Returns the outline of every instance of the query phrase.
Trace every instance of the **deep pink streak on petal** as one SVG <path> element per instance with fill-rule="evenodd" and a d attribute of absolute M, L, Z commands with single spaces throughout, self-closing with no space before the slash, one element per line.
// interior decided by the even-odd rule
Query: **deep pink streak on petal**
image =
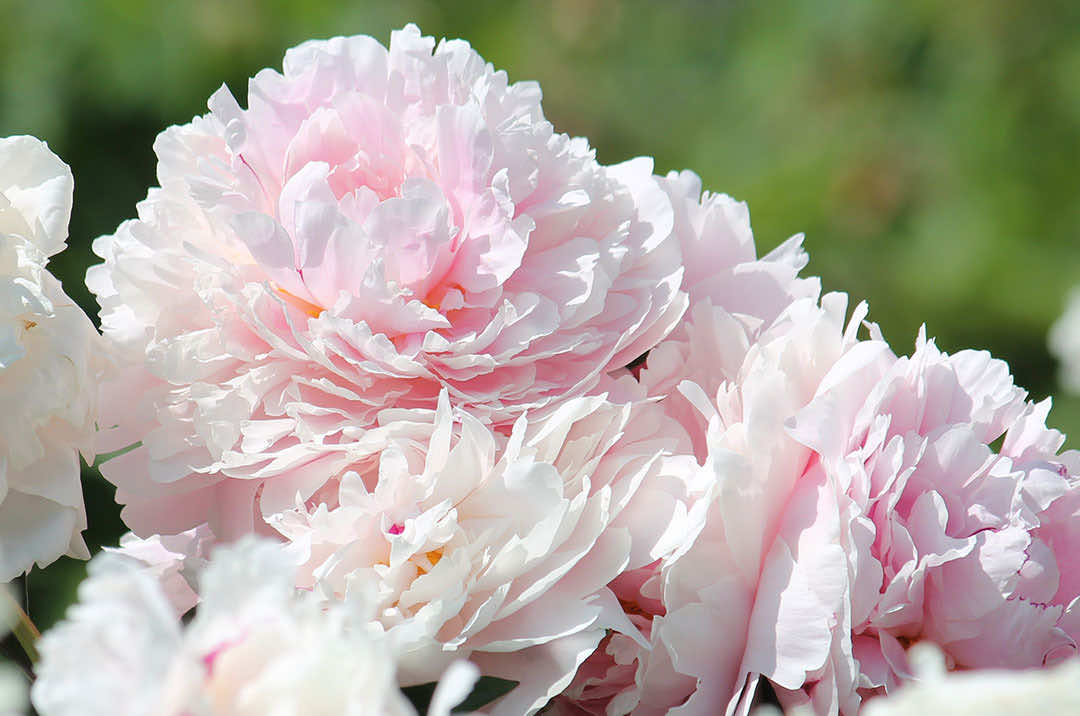
<path fill-rule="evenodd" d="M 404 526 L 401 524 L 395 523 L 387 530 L 389 534 L 394 535 L 398 535 L 402 534 L 404 530 Z"/>
<path fill-rule="evenodd" d="M 239 640 L 231 640 L 223 642 L 202 657 L 202 661 L 207 670 L 207 677 L 212 676 L 215 663 L 218 658 L 223 652 L 239 643 Z"/>

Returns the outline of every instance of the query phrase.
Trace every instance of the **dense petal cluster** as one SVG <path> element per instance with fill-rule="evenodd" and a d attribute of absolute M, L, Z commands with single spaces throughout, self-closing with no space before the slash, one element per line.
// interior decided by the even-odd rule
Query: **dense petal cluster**
<path fill-rule="evenodd" d="M 688 670 L 686 648 L 680 644 L 670 651 L 663 641 L 673 625 L 666 623 L 670 609 L 681 610 L 691 598 L 687 593 L 675 596 L 664 586 L 673 563 L 681 558 L 684 570 L 710 582 L 726 570 L 713 560 L 716 555 L 684 556 L 694 535 L 701 532 L 717 484 L 713 466 L 707 463 L 709 418 L 717 411 L 698 398 L 721 390 L 738 391 L 738 376 L 764 371 L 763 364 L 788 351 L 783 361 L 803 364 L 792 368 L 821 374 L 836 355 L 854 341 L 853 329 L 843 335 L 844 297 L 832 295 L 821 309 L 817 306 L 818 280 L 797 278 L 807 259 L 796 236 L 763 258 L 757 258 L 746 207 L 724 195 L 701 194 L 700 180 L 690 172 L 669 175 L 661 181 L 675 208 L 675 232 L 687 261 L 684 287 L 691 300 L 690 310 L 669 338 L 652 350 L 639 374 L 640 391 L 661 403 L 663 411 L 691 437 L 692 450 L 683 456 L 690 464 L 706 463 L 705 470 L 682 468 L 687 490 L 693 492 L 696 505 L 681 534 L 681 541 L 665 555 L 663 572 L 659 561 L 621 575 L 609 585 L 649 645 L 644 647 L 620 634 L 610 634 L 580 669 L 575 680 L 554 705 L 555 713 L 579 714 L 663 713 L 687 700 L 696 685 Z M 703 639 L 741 649 L 740 637 L 713 639 L 715 625 L 703 620 L 686 628 Z M 798 395 L 783 396 L 782 391 L 791 388 L 791 381 L 772 387 L 772 400 L 799 400 Z M 809 377 L 800 392 L 808 400 L 816 384 Z M 808 343 L 802 348 L 781 349 L 784 340 Z M 774 374 L 787 368 L 787 364 L 773 367 Z M 737 409 L 726 417 L 738 422 Z M 803 333 L 795 339 L 790 333 L 797 328 Z M 722 611 L 739 607 L 716 604 Z M 704 672 L 718 665 L 700 665 Z M 750 348 L 758 343 L 772 347 L 766 348 Z M 748 389 L 755 401 L 757 388 Z M 682 383 L 696 380 L 692 389 Z M 856 328 L 862 313 L 852 321 Z M 682 663 L 682 673 L 673 664 Z"/>
<path fill-rule="evenodd" d="M 710 395 L 735 375 L 748 347 L 798 298 L 816 299 L 821 292 L 818 278 L 800 278 L 797 273 L 807 264 L 807 255 L 801 248 L 802 236 L 794 236 L 765 256 L 757 259 L 747 206 L 723 194 L 702 193 L 700 179 L 690 171 L 669 174 L 661 182 L 675 209 L 674 230 L 687 265 L 683 283 L 691 301 L 689 311 L 668 338 L 651 350 L 640 378 L 650 396 L 664 399 L 666 411 L 681 422 L 690 433 L 699 462 L 705 459 L 704 437 L 707 419 L 677 388 L 683 380 L 694 381 Z"/>
<path fill-rule="evenodd" d="M 815 450 L 830 481 L 858 505 L 862 529 L 873 538 L 852 555 L 859 568 L 851 585 L 852 645 L 842 660 L 858 663 L 859 679 L 837 685 L 842 711 L 854 713 L 859 702 L 855 690 L 865 695 L 892 688 L 911 674 L 904 657 L 905 645 L 926 639 L 942 648 L 952 668 L 1033 668 L 1075 655 L 1077 648 L 1076 600 L 1080 587 L 1074 577 L 1078 543 L 1074 525 L 1080 501 L 1080 455 L 1059 452 L 1064 437 L 1044 425 L 1050 403 L 1029 404 L 1025 392 L 1014 386 L 1006 365 L 977 350 L 945 355 L 920 334 L 914 354 L 897 360 L 885 351 L 842 359 L 826 379 L 826 386 L 794 422 L 792 434 Z M 1004 436 L 996 453 L 989 445 Z"/>
<path fill-rule="evenodd" d="M 0 582 L 8 581 L 37 564 L 43 567 L 63 555 L 90 557 L 81 536 L 86 520 L 80 483 L 79 451 L 92 455 L 97 383 L 104 365 L 99 336 L 89 319 L 64 292 L 58 280 L 45 268 L 49 258 L 64 249 L 72 203 L 73 181 L 69 168 L 42 142 L 29 136 L 0 138 L 0 404 L 5 408 L 0 413 Z"/>
<path fill-rule="evenodd" d="M 1080 503 L 1080 461 L 1075 453 L 1059 453 L 1064 438 L 1044 425 L 1050 402 L 1032 404 L 1013 383 L 1006 365 L 977 350 L 945 355 L 921 334 L 911 357 L 897 357 L 871 324 L 869 340 L 855 339 L 864 307 L 844 326 L 844 297 L 830 294 L 820 301 L 797 299 L 767 328 L 705 302 L 695 305 L 682 327 L 653 353 L 665 362 L 654 368 L 652 355 L 639 377 L 689 431 L 707 476 L 690 487 L 701 493 L 689 516 L 694 527 L 683 548 L 664 561 L 651 585 L 651 653 L 636 655 L 634 713 L 741 713 L 750 707 L 759 678 L 766 677 L 785 707 L 807 706 L 814 713 L 857 713 L 864 699 L 892 691 L 912 675 L 905 653 L 910 644 L 928 640 L 943 649 L 950 668 L 1036 668 L 1076 654 L 1078 582 L 1075 574 Z M 629 713 L 626 703 L 603 701 L 608 713 Z M 694 356 L 693 345 L 709 359 L 672 362 L 668 356 Z M 628 664 L 625 650 L 615 663 Z"/>
<path fill-rule="evenodd" d="M 854 506 L 839 497 L 817 465 L 813 452 L 786 432 L 787 421 L 813 399 L 825 375 L 841 358 L 878 342 L 856 340 L 865 307 L 861 304 L 846 321 L 846 296 L 831 293 L 818 301 L 807 297 L 793 302 L 768 327 L 742 320 L 708 303 L 690 318 L 688 336 L 712 335 L 709 344 L 723 348 L 705 374 L 688 374 L 673 405 L 681 414 L 684 400 L 693 405 L 707 421 L 699 442 L 704 446 L 704 477 L 695 487 L 700 497 L 691 513 L 695 528 L 679 551 L 661 566 L 660 599 L 666 612 L 652 619 L 652 648 L 643 688 L 641 713 L 665 713 L 676 706 L 684 714 L 711 714 L 750 707 L 759 677 L 766 677 L 779 688 L 799 688 L 810 673 L 825 665 L 833 641 L 845 622 L 848 554 L 859 537 L 850 530 Z M 707 393 L 701 382 L 717 386 Z M 651 379 L 646 368 L 641 380 Z"/>
<path fill-rule="evenodd" d="M 197 614 L 186 627 L 177 621 L 167 598 L 152 575 L 136 561 L 108 552 L 90 562 L 90 576 L 80 586 L 79 600 L 66 619 L 41 640 L 42 659 L 32 693 L 34 706 L 42 716 L 117 714 L 136 716 L 233 716 L 322 714 L 407 716 L 416 713 L 396 686 L 393 655 L 378 632 L 367 625 L 370 605 L 353 601 L 324 609 L 316 595 L 296 591 L 293 585 L 294 559 L 278 543 L 249 541 L 218 551 L 201 576 L 202 598 Z M 433 701 L 429 716 L 443 716 L 467 694 L 475 678 L 473 669 L 458 667 L 449 672 Z"/>
<path fill-rule="evenodd" d="M 657 561 L 681 526 L 685 460 L 665 457 L 667 451 L 689 450 L 689 442 L 654 403 L 613 403 L 601 396 L 570 399 L 541 422 L 519 418 L 508 437 L 494 432 L 464 410 L 453 416 L 445 393 L 429 423 L 414 422 L 412 435 L 391 442 L 366 474 L 350 472 L 341 481 L 335 507 L 300 508 L 277 516 L 272 523 L 295 547 L 305 550 L 308 578 L 300 578 L 300 586 L 319 584 L 344 598 L 353 579 L 377 585 L 377 616 L 399 655 L 402 683 L 430 682 L 453 657 L 468 656 L 488 674 L 521 682 L 492 713 L 507 714 L 534 712 L 565 687 L 577 668 L 610 629 L 645 644 L 607 584 L 622 573 Z"/>
<path fill-rule="evenodd" d="M 163 133 L 155 144 L 160 185 L 138 207 L 139 216 L 94 245 L 106 262 L 87 274 L 102 307 L 103 331 L 129 363 L 123 381 L 108 387 L 107 423 L 120 425 L 109 440 L 116 445 L 143 440 L 143 446 L 105 468 L 137 534 L 183 530 L 208 520 L 218 534 L 250 532 L 252 505 L 264 516 L 289 507 L 297 490 L 307 499 L 331 476 L 345 473 L 356 459 L 352 444 L 385 407 L 432 409 L 441 390 L 483 422 L 507 427 L 527 409 L 535 413 L 593 388 L 605 372 L 637 358 L 669 332 L 685 308 L 680 250 L 672 234 L 673 206 L 644 159 L 603 168 L 585 141 L 557 134 L 542 114 L 539 88 L 533 83 L 511 84 L 462 41 L 435 43 L 412 26 L 393 34 L 388 49 L 366 36 L 305 43 L 287 53 L 282 74 L 266 69 L 249 82 L 249 107 L 243 110 L 224 87 L 209 100 L 211 113 Z M 256 499 L 262 484 L 284 483 Z"/>

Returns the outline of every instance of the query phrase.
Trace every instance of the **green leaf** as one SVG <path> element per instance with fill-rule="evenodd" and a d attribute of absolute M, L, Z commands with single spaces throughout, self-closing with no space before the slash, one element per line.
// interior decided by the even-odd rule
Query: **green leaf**
<path fill-rule="evenodd" d="M 93 467 L 98 468 L 104 463 L 142 446 L 142 441 L 138 441 L 131 444 L 110 452 L 98 454 L 93 464 Z"/>
<path fill-rule="evenodd" d="M 482 676 L 477 682 L 469 696 L 460 704 L 451 710 L 455 713 L 470 713 L 482 708 L 495 700 L 508 693 L 520 683 L 517 681 L 488 676 Z M 428 709 L 438 682 L 432 682 L 401 689 L 419 714 L 425 714 Z"/>
<path fill-rule="evenodd" d="M 438 682 L 432 682 L 424 684 L 401 688 L 402 691 L 414 707 L 418 714 L 425 714 L 428 709 Z"/>
<path fill-rule="evenodd" d="M 488 676 L 482 676 L 478 681 L 470 694 L 463 702 L 453 709 L 453 712 L 468 713 L 482 708 L 513 690 L 520 683 L 517 681 Z"/>

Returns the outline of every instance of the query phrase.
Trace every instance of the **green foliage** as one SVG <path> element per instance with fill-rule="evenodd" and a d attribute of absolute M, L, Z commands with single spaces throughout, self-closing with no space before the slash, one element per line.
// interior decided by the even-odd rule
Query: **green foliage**
<path fill-rule="evenodd" d="M 489 676 L 482 676 L 478 680 L 469 696 L 460 704 L 453 709 L 452 713 L 469 713 L 479 710 L 514 689 L 520 682 Z M 425 684 L 403 688 L 402 691 L 420 714 L 427 713 L 429 705 L 433 697 L 437 682 L 433 682 Z"/>

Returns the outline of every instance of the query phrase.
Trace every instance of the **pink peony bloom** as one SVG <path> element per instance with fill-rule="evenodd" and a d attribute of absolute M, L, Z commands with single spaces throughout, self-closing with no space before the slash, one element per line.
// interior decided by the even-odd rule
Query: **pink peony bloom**
<path fill-rule="evenodd" d="M 87 527 L 80 480 L 79 450 L 92 460 L 97 384 L 105 368 L 99 336 L 90 321 L 45 267 L 49 258 L 64 249 L 74 187 L 70 169 L 38 139 L 21 136 L 0 139 L 0 405 L 5 406 L 0 416 L 0 583 L 9 581 L 36 564 L 44 567 L 63 555 L 86 558 L 90 557 L 80 533 Z"/>
<path fill-rule="evenodd" d="M 649 638 L 648 648 L 612 639 L 589 660 L 556 705 L 561 714 L 714 714 L 749 706 L 759 675 L 790 686 L 802 685 L 808 673 L 826 664 L 838 615 L 844 606 L 848 545 L 843 529 L 849 506 L 840 504 L 819 470 L 813 472 L 814 453 L 788 436 L 784 423 L 812 400 L 825 374 L 840 357 L 863 346 L 855 337 L 866 308 L 861 305 L 845 326 L 846 296 L 831 293 L 821 300 L 801 297 L 768 323 L 752 316 L 733 315 L 706 299 L 696 304 L 686 324 L 666 343 L 692 343 L 655 349 L 641 375 L 642 387 L 689 429 L 704 459 L 700 469 L 685 473 L 693 501 L 687 516 L 688 536 L 647 573 L 624 575 L 614 584 L 626 612 Z M 670 365 L 653 366 L 654 356 L 703 355 L 712 349 L 711 360 L 687 360 L 681 383 Z M 669 384 L 681 391 L 677 399 L 661 392 Z M 701 413 L 691 419 L 684 406 Z M 697 465 L 691 453 L 683 457 Z"/>
<path fill-rule="evenodd" d="M 283 74 L 264 69 L 249 84 L 249 109 L 242 109 L 224 87 L 211 97 L 209 114 L 162 133 L 155 145 L 160 183 L 138 207 L 138 217 L 94 244 L 105 263 L 88 271 L 87 281 L 102 305 L 103 331 L 129 363 L 123 379 L 105 390 L 112 445 L 143 441 L 142 447 L 105 466 L 129 525 L 139 534 L 181 531 L 205 521 L 223 538 L 254 530 L 263 517 L 289 507 L 297 491 L 307 500 L 331 477 L 354 467 L 353 443 L 386 407 L 433 409 L 440 391 L 487 423 L 507 428 L 526 408 L 535 414 L 594 388 L 603 372 L 625 365 L 668 334 L 685 309 L 680 248 L 672 233 L 672 205 L 642 158 L 611 168 L 600 166 L 585 141 L 556 134 L 541 112 L 539 87 L 532 83 L 510 84 L 461 40 L 436 44 L 411 25 L 392 35 L 389 49 L 364 36 L 308 42 L 286 53 Z"/>
<path fill-rule="evenodd" d="M 486 674 L 520 681 L 519 685 L 490 709 L 494 715 L 534 713 L 568 685 L 578 668 L 610 630 L 643 649 L 647 644 L 618 601 L 620 574 L 650 565 L 680 541 L 685 529 L 685 469 L 694 462 L 666 457 L 666 450 L 689 451 L 689 440 L 654 402 L 611 403 L 599 396 L 570 399 L 543 420 L 519 418 L 508 437 L 492 430 L 465 411 L 452 412 L 445 393 L 435 414 L 422 423 L 419 411 L 411 411 L 411 435 L 402 429 L 365 473 L 348 473 L 341 481 L 335 507 L 301 505 L 272 519 L 272 523 L 306 558 L 301 586 L 317 586 L 338 598 L 347 598 L 353 581 L 376 584 L 376 615 L 399 657 L 399 678 L 404 684 L 428 682 L 453 658 L 468 657 Z"/>
<path fill-rule="evenodd" d="M 210 550 L 216 541 L 205 524 L 176 535 L 154 535 L 143 540 L 128 532 L 120 538 L 118 548 L 105 547 L 105 551 L 121 555 L 131 563 L 139 565 L 158 582 L 178 617 L 184 614 L 199 602 L 198 574 L 206 564 Z"/>
<path fill-rule="evenodd" d="M 683 550 L 662 562 L 660 604 L 651 621 L 652 652 L 639 654 L 635 684 L 641 704 L 634 713 L 663 713 L 667 706 L 682 714 L 746 713 L 760 677 L 767 678 L 787 709 L 802 705 L 819 714 L 856 714 L 863 700 L 911 678 L 905 652 L 909 644 L 925 640 L 941 646 L 951 668 L 1032 668 L 1057 661 L 1076 652 L 1080 579 L 1074 579 L 1080 512 L 1080 455 L 1059 452 L 1063 437 L 1044 425 L 1049 403 L 1031 405 L 1013 384 L 1005 364 L 975 350 L 945 356 L 921 335 L 911 358 L 898 358 L 871 326 L 871 340 L 854 340 L 860 313 L 843 329 L 843 304 L 826 295 L 819 310 L 806 298 L 796 301 L 770 325 L 732 315 L 710 303 L 697 304 L 683 327 L 652 353 L 641 375 L 643 387 L 688 428 L 706 473 L 690 516 L 700 531 Z M 684 362 L 683 383 L 672 363 L 653 366 L 653 356 L 703 356 Z M 681 398 L 664 397 L 664 387 L 676 384 Z M 998 452 L 989 445 L 1005 434 Z"/>
<path fill-rule="evenodd" d="M 670 173 L 658 181 L 671 200 L 674 211 L 674 229 L 684 260 L 683 288 L 689 295 L 691 306 L 707 300 L 734 315 L 753 316 L 769 324 L 796 298 L 818 296 L 821 282 L 816 278 L 798 278 L 798 272 L 807 265 L 808 257 L 802 247 L 803 235 L 793 236 L 764 257 L 758 258 L 750 223 L 749 211 L 745 202 L 738 202 L 728 195 L 703 192 L 700 178 L 691 170 Z"/>
<path fill-rule="evenodd" d="M 828 710 L 855 713 L 861 696 L 890 690 L 911 675 L 904 652 L 909 644 L 926 640 L 942 648 L 950 668 L 1033 668 L 1076 654 L 1080 580 L 1074 577 L 1080 536 L 1075 527 L 1080 508 L 1080 454 L 1057 454 L 1064 438 L 1044 425 L 1050 403 L 1025 403 L 1025 392 L 1014 386 L 1006 364 L 976 350 L 946 355 L 920 334 L 914 355 L 897 360 L 887 353 L 845 356 L 831 371 L 817 397 L 793 422 L 792 435 L 815 450 L 830 481 L 859 506 L 861 529 L 872 537 L 861 541 L 850 559 L 858 566 L 850 585 L 851 636 L 832 656 L 836 675 L 853 662 L 858 667 L 853 679 L 823 679 L 781 696 L 789 703 L 809 700 L 819 713 Z M 997 453 L 989 445 L 1005 434 Z"/>
<path fill-rule="evenodd" d="M 676 388 L 682 380 L 693 380 L 710 395 L 736 373 L 746 349 L 796 298 L 817 298 L 821 292 L 818 278 L 798 278 L 797 273 L 806 265 L 807 257 L 801 246 L 801 234 L 793 237 L 762 258 L 757 258 L 746 205 L 722 194 L 701 193 L 700 179 L 690 171 L 670 174 L 660 182 L 670 197 L 675 211 L 674 231 L 686 261 L 683 287 L 690 297 L 690 311 L 668 339 L 652 350 L 639 378 L 651 396 L 664 398 L 667 412 L 682 422 L 694 439 L 694 451 L 700 463 L 705 459 L 704 437 L 707 420 Z"/>
<path fill-rule="evenodd" d="M 807 260 L 797 235 L 763 258 L 757 258 L 746 205 L 724 195 L 702 194 L 700 179 L 686 170 L 659 180 L 672 202 L 675 213 L 674 230 L 686 262 L 683 285 L 690 298 L 690 312 L 670 336 L 650 352 L 646 364 L 638 373 L 641 383 L 635 390 L 662 401 L 663 409 L 689 432 L 698 461 L 705 462 L 708 452 L 706 437 L 708 417 L 677 389 L 682 380 L 693 380 L 711 396 L 722 386 L 736 380 L 749 349 L 789 306 L 798 299 L 816 299 L 820 289 L 817 279 L 801 279 L 796 276 Z M 694 688 L 694 679 L 674 672 L 669 652 L 654 636 L 653 623 L 661 623 L 666 615 L 659 562 L 620 576 L 609 585 L 632 622 L 651 644 L 648 648 L 618 632 L 609 634 L 579 670 L 573 682 L 552 705 L 554 714 L 663 714 L 671 706 L 681 703 Z M 682 473 L 702 491 L 710 490 L 708 474 L 698 472 L 689 454 Z M 621 383 L 606 386 L 624 397 L 635 392 Z M 786 331 L 794 319 L 788 318 L 773 333 Z"/>
<path fill-rule="evenodd" d="M 699 499 L 692 511 L 698 533 L 662 565 L 662 601 L 667 614 L 652 619 L 652 650 L 645 673 L 653 672 L 640 700 L 651 707 L 641 713 L 709 714 L 747 712 L 761 676 L 781 688 L 796 689 L 827 664 L 847 616 L 850 558 L 863 535 L 850 528 L 857 511 L 849 498 L 837 493 L 817 464 L 813 451 L 788 436 L 786 423 L 813 399 L 829 370 L 844 356 L 887 347 L 880 340 L 857 341 L 856 334 L 867 309 L 861 304 L 845 325 L 846 296 L 829 293 L 818 303 L 809 297 L 795 301 L 769 324 L 745 320 L 706 303 L 690 318 L 689 336 L 711 336 L 708 345 L 719 348 L 711 367 L 689 374 L 678 390 L 708 421 L 703 435 L 694 436 L 704 448 L 704 479 L 698 486 Z"/>

